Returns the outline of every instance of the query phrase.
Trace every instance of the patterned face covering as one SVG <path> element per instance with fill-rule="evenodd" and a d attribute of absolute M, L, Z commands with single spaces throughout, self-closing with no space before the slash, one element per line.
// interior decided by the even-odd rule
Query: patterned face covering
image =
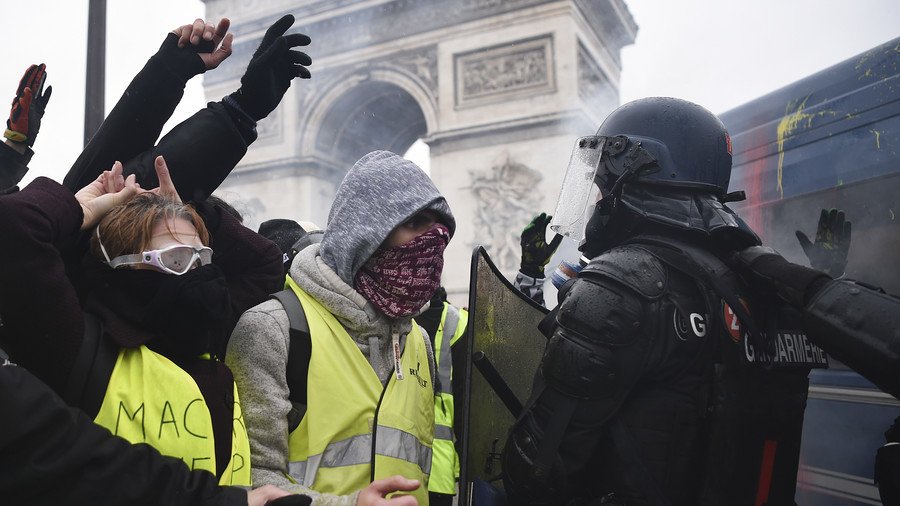
<path fill-rule="evenodd" d="M 380 311 L 390 317 L 395 318 L 410 316 L 423 307 L 430 299 L 439 286 L 443 263 L 443 253 L 450 239 L 449 228 L 437 222 L 427 231 L 398 247 L 377 249 L 357 273 L 354 280 L 354 288 L 376 307 Z"/>

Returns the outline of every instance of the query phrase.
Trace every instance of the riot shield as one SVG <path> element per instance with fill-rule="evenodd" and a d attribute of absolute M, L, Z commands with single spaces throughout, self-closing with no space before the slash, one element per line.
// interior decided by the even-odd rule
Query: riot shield
<path fill-rule="evenodd" d="M 466 364 L 462 407 L 463 408 L 459 505 L 488 506 L 499 502 L 479 498 L 495 493 L 484 483 L 494 480 L 492 484 L 500 490 L 500 455 L 506 440 L 508 431 L 529 396 L 534 376 L 547 342 L 546 338 L 538 331 L 538 324 L 548 311 L 517 290 L 504 277 L 490 259 L 484 248 L 479 246 L 473 250 L 469 300 L 469 323 L 465 339 L 468 360 Z"/>

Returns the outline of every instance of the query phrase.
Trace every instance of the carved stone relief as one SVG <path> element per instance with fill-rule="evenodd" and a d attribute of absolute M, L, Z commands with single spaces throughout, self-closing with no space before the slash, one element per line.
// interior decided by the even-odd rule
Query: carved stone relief
<path fill-rule="evenodd" d="M 475 105 L 497 99 L 506 100 L 512 95 L 528 95 L 555 91 L 555 80 L 553 68 L 553 43 L 552 36 L 548 35 L 535 39 L 511 42 L 503 45 L 455 55 L 456 89 L 456 106 Z"/>
<path fill-rule="evenodd" d="M 610 81 L 602 70 L 596 64 L 591 56 L 583 46 L 579 43 L 577 57 L 577 67 L 578 89 L 579 95 L 583 100 L 588 101 L 611 98 L 616 99 L 616 94 L 612 86 Z"/>
<path fill-rule="evenodd" d="M 438 90 L 437 51 L 437 46 L 429 46 L 390 55 L 379 61 L 398 66 L 417 76 L 429 91 L 432 97 L 436 99 Z"/>
<path fill-rule="evenodd" d="M 542 196 L 539 190 L 542 176 L 538 171 L 514 160 L 507 153 L 503 153 L 487 170 L 469 170 L 471 185 L 467 189 L 471 191 L 476 203 L 474 224 L 476 232 L 472 246 L 479 244 L 484 245 L 499 268 L 508 271 L 518 268 L 520 257 L 520 232 L 533 216 L 535 210 L 540 208 Z"/>

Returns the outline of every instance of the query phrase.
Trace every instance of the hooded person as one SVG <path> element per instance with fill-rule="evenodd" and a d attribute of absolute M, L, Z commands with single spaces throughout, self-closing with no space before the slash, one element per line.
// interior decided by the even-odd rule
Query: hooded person
<path fill-rule="evenodd" d="M 337 191 L 322 240 L 299 251 L 292 262 L 286 285 L 299 300 L 308 326 L 308 359 L 298 366 L 293 348 L 303 344 L 291 339 L 290 320 L 280 300 L 269 300 L 243 313 L 229 341 L 227 360 L 241 391 L 250 440 L 254 484 L 278 484 L 293 492 L 311 493 L 315 504 L 368 504 L 374 480 L 396 474 L 419 481 L 409 481 L 412 497 L 396 496 L 390 501 L 427 504 L 427 483 L 431 462 L 434 419 L 434 359 L 429 339 L 412 318 L 424 308 L 439 285 L 445 248 L 456 226 L 447 202 L 426 174 L 413 163 L 393 153 L 378 150 L 363 157 L 350 169 Z M 295 401 L 298 388 L 287 380 L 299 366 L 305 369 L 300 418 L 295 427 L 290 415 L 299 409 Z"/>

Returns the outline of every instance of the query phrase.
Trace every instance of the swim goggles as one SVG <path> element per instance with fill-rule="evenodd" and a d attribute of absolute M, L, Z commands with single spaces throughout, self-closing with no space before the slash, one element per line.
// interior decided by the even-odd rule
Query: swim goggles
<path fill-rule="evenodd" d="M 164 272 L 178 275 L 182 275 L 189 271 L 199 260 L 201 266 L 210 264 L 212 260 L 213 250 L 206 246 L 198 247 L 181 244 L 172 245 L 161 249 L 145 251 L 139 254 L 124 255 L 111 259 L 99 239 L 99 226 L 97 236 L 99 246 L 109 266 L 114 269 L 126 265 L 150 265 Z"/>

